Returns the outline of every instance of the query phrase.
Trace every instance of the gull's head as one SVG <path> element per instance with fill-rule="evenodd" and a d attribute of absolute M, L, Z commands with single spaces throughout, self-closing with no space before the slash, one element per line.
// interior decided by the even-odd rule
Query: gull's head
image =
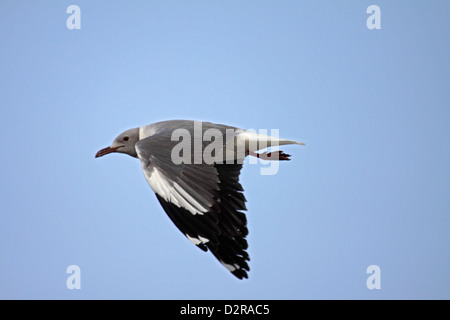
<path fill-rule="evenodd" d="M 107 154 L 115 152 L 120 153 L 124 153 L 129 155 L 133 157 L 137 157 L 135 146 L 139 139 L 139 128 L 135 128 L 123 132 L 119 136 L 115 138 L 111 146 L 105 148 L 98 151 L 94 158 L 98 158 Z"/>

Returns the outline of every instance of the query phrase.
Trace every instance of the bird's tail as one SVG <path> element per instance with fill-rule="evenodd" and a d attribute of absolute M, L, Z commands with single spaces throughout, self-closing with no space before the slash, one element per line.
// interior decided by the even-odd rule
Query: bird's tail
<path fill-rule="evenodd" d="M 237 141 L 238 145 L 244 143 L 245 143 L 245 147 L 247 151 L 255 151 L 263 149 L 268 147 L 285 145 L 294 144 L 301 145 L 305 145 L 305 143 L 298 141 L 282 139 L 273 135 L 271 136 L 265 134 L 249 131 L 245 131 L 237 136 Z"/>

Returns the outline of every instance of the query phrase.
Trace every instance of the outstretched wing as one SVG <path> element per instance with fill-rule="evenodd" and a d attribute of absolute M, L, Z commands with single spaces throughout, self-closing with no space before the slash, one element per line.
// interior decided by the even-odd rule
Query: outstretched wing
<path fill-rule="evenodd" d="M 182 233 L 192 242 L 204 251 L 210 250 L 217 259 L 231 272 L 240 279 L 247 278 L 249 256 L 246 251 L 248 246 L 245 238 L 248 233 L 246 216 L 242 211 L 246 209 L 242 186 L 239 182 L 239 175 L 243 164 L 174 164 L 171 158 L 171 150 L 178 143 L 171 140 L 167 133 L 157 133 L 149 137 L 141 140 L 135 145 L 146 178 L 168 216 Z"/>

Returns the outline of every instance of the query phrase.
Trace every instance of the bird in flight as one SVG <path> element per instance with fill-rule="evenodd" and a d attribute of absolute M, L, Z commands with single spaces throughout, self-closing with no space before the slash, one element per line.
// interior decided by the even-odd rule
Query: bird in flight
<path fill-rule="evenodd" d="M 96 158 L 115 152 L 127 154 L 140 160 L 144 176 L 164 210 L 175 225 L 190 241 L 203 251 L 209 251 L 238 279 L 248 278 L 249 267 L 247 263 L 250 259 L 247 252 L 248 244 L 246 238 L 248 234 L 246 215 L 242 212 L 246 210 L 244 191 L 239 181 L 239 176 L 245 156 L 252 156 L 267 160 L 278 161 L 289 160 L 290 155 L 280 151 L 256 153 L 256 151 L 275 146 L 292 144 L 303 145 L 303 142 L 281 139 L 277 137 L 225 125 L 206 122 L 185 120 L 172 120 L 159 122 L 125 131 L 115 138 L 111 145 L 97 152 Z"/>

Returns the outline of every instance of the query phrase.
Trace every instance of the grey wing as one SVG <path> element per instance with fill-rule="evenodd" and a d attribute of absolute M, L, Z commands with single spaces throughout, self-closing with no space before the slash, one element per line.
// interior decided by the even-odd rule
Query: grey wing
<path fill-rule="evenodd" d="M 178 152 L 182 149 L 188 153 L 178 158 L 186 163 L 186 162 L 198 164 L 202 162 L 210 164 L 222 162 L 229 158 L 233 159 L 240 158 L 240 163 L 243 163 L 243 159 L 247 155 L 244 148 L 240 148 L 243 150 L 236 151 L 237 137 L 245 131 L 239 128 L 225 125 L 199 121 L 185 120 L 171 120 L 154 123 L 144 127 L 141 127 L 140 132 L 141 139 L 145 140 L 149 137 L 152 141 L 156 139 L 163 141 L 163 147 L 170 147 L 171 150 Z M 178 141 L 173 142 L 171 138 Z"/>
<path fill-rule="evenodd" d="M 224 266 L 237 277 L 241 279 L 247 276 L 249 256 L 246 251 L 247 245 L 245 238 L 248 233 L 246 225 L 247 221 L 245 215 L 242 211 L 246 210 L 242 186 L 239 182 L 239 176 L 242 164 L 208 164 L 204 163 L 196 164 L 174 164 L 171 154 L 178 141 L 171 141 L 170 132 L 162 131 L 140 141 L 136 145 L 136 149 L 141 162 L 144 174 L 150 186 L 155 192 L 160 203 L 169 217 L 183 234 L 198 247 L 205 251 L 209 249 Z"/>
<path fill-rule="evenodd" d="M 139 141 L 136 145 L 136 150 L 141 163 L 144 175 L 153 191 L 165 200 L 185 209 L 194 214 L 202 214 L 208 211 L 213 204 L 214 192 L 219 189 L 219 180 L 217 171 L 213 166 L 204 164 L 175 164 L 172 158 L 172 151 L 179 141 L 171 141 L 171 136 L 166 133 L 159 133 Z"/>

